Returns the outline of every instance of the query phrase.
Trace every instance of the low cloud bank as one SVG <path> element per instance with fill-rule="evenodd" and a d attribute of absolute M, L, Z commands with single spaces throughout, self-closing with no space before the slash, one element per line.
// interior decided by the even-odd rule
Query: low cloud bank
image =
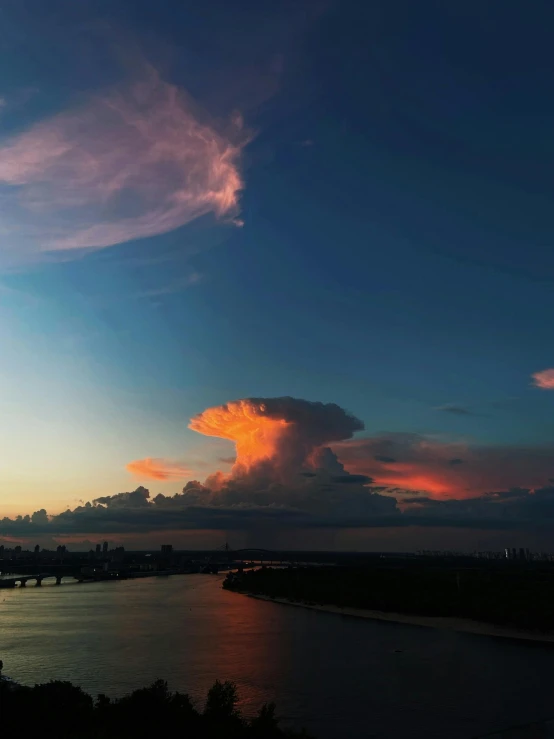
<path fill-rule="evenodd" d="M 37 535 L 104 534 L 148 533 L 166 530 L 218 529 L 223 530 L 253 530 L 261 526 L 300 528 L 356 528 L 426 526 L 484 529 L 513 529 L 554 530 L 554 486 L 535 489 L 514 489 L 489 493 L 470 499 L 439 499 L 398 489 L 394 495 L 380 487 L 356 479 L 351 482 L 318 471 L 313 477 L 302 478 L 296 487 L 276 487 L 255 492 L 232 485 L 214 491 L 198 481 L 188 482 L 181 492 L 174 495 L 151 495 L 148 489 L 140 487 L 133 491 L 102 497 L 57 515 L 49 516 L 43 508 L 31 515 L 0 519 L 0 535 L 30 538 Z"/>

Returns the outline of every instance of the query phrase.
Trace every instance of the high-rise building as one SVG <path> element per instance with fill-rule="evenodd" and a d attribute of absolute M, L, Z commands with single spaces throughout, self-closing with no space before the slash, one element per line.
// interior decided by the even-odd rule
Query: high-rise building
<path fill-rule="evenodd" d="M 161 553 L 165 555 L 171 555 L 173 550 L 173 549 L 172 545 L 168 544 L 166 544 L 161 546 Z"/>
<path fill-rule="evenodd" d="M 119 562 L 123 561 L 125 551 L 123 546 L 120 547 L 116 547 L 111 551 L 110 555 L 111 561 L 115 562 Z"/>
<path fill-rule="evenodd" d="M 34 548 L 34 553 L 36 557 L 39 553 L 40 551 L 40 547 L 37 543 Z"/>
<path fill-rule="evenodd" d="M 96 556 L 98 559 L 101 555 L 101 545 L 99 544 L 97 544 L 95 550 Z"/>
<path fill-rule="evenodd" d="M 104 555 L 108 553 L 108 542 L 106 541 L 104 541 L 102 550 Z"/>

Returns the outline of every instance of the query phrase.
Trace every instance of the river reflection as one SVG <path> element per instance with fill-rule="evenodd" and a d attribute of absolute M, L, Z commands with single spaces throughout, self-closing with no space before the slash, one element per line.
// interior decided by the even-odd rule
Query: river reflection
<path fill-rule="evenodd" d="M 42 587 L 0 591 L 0 655 L 8 675 L 26 684 L 54 679 L 70 679 L 91 693 L 119 695 L 163 677 L 173 689 L 189 692 L 200 701 L 216 678 L 236 681 L 245 713 L 253 712 L 265 701 L 275 700 L 286 721 L 305 726 L 321 739 L 360 739 L 367 736 L 382 739 L 466 739 L 506 726 L 552 716 L 551 699 L 553 692 L 554 652 L 552 648 L 401 625 L 353 619 L 264 602 L 222 590 L 220 577 L 193 575 L 109 583 L 46 585 Z"/>

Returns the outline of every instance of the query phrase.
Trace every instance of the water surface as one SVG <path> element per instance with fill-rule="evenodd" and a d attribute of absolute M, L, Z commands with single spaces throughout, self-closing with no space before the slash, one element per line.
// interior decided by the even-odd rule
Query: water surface
<path fill-rule="evenodd" d="M 285 721 L 305 726 L 320 739 L 467 739 L 511 725 L 547 718 L 554 714 L 554 647 L 375 621 L 369 621 L 269 603 L 222 590 L 220 576 L 188 575 L 111 583 L 44 585 L 40 588 L 0 590 L 0 658 L 4 660 L 5 672 L 17 681 L 30 684 L 55 679 L 70 679 L 92 694 L 120 695 L 163 677 L 173 689 L 189 692 L 199 701 L 216 678 L 236 681 L 245 713 L 254 711 L 262 702 L 274 700 Z"/>

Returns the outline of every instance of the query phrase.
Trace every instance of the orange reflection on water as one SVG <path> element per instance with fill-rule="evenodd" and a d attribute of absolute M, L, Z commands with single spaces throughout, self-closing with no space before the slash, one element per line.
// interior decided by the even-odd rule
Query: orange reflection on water
<path fill-rule="evenodd" d="M 276 677 L 289 670 L 292 647 L 290 632 L 283 623 L 286 609 L 277 605 L 223 590 L 221 576 L 194 574 L 150 578 L 89 586 L 101 589 L 104 602 L 101 608 L 111 615 L 103 635 L 103 648 L 117 652 L 122 657 L 121 671 L 127 681 L 132 675 L 133 687 L 140 687 L 160 678 L 168 681 L 170 689 L 189 693 L 201 705 L 215 680 L 230 680 L 236 683 L 243 712 L 248 714 L 256 712 L 264 702 L 273 700 Z"/>

